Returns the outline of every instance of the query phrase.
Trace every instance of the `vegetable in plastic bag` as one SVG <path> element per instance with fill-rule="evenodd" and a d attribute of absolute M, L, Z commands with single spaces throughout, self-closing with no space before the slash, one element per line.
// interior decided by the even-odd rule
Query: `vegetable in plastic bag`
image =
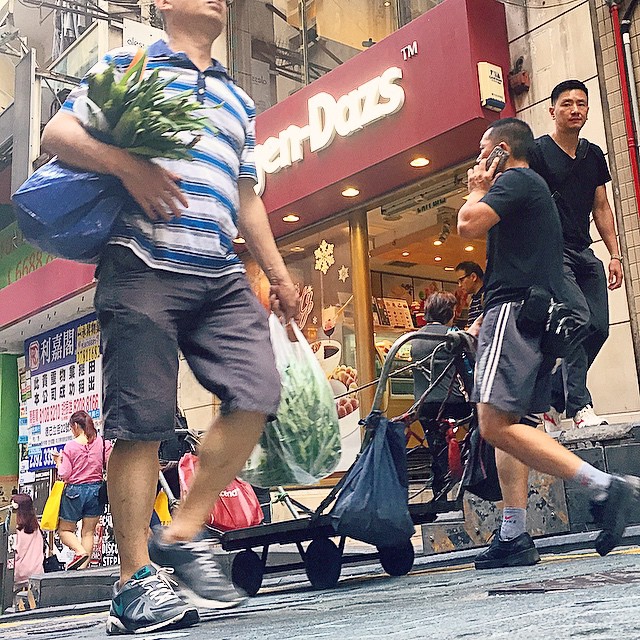
<path fill-rule="evenodd" d="M 332 473 L 338 465 L 341 455 L 341 443 L 337 412 L 331 388 L 321 367 L 302 333 L 295 323 L 290 323 L 298 342 L 292 343 L 280 321 L 273 313 L 269 319 L 272 344 L 282 384 L 281 399 L 275 420 L 268 422 L 258 444 L 255 448 L 240 476 L 253 485 L 266 487 L 296 484 L 313 484 Z"/>

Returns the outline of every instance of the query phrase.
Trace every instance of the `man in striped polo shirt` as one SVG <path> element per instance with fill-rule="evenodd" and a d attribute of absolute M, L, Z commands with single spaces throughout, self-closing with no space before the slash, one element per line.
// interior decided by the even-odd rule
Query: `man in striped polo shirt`
<path fill-rule="evenodd" d="M 463 261 L 457 265 L 455 269 L 458 284 L 466 294 L 471 296 L 468 312 L 466 327 L 472 326 L 477 319 L 482 315 L 484 303 L 484 273 L 480 265 L 472 261 Z"/>
<path fill-rule="evenodd" d="M 222 609 L 240 604 L 241 598 L 219 568 L 207 543 L 194 541 L 218 495 L 241 469 L 261 434 L 266 419 L 277 411 L 280 385 L 270 342 L 266 314 L 249 288 L 243 266 L 231 244 L 240 230 L 251 252 L 270 280 L 272 309 L 288 320 L 295 314 L 298 296 L 274 241 L 263 204 L 255 192 L 255 109 L 252 100 L 235 85 L 222 66 L 211 58 L 211 45 L 226 25 L 226 0 L 155 0 L 165 20 L 168 39 L 149 46 L 147 73 L 159 68 L 161 76 L 179 76 L 166 88 L 167 96 L 190 88 L 210 123 L 191 152 L 192 161 L 144 160 L 90 137 L 75 117 L 73 105 L 86 91 L 86 82 L 81 84 L 45 128 L 41 145 L 64 162 L 82 169 L 117 176 L 139 207 L 123 214 L 99 263 L 95 304 L 102 330 L 105 435 L 117 440 L 108 465 L 109 496 L 121 562 L 120 581 L 116 583 L 107 625 L 107 634 L 150 632 L 168 626 L 188 626 L 199 621 L 196 606 Z M 221 411 L 202 441 L 196 477 L 171 526 L 146 543 L 157 479 L 159 442 L 173 436 L 179 349 L 200 383 L 221 400 Z M 108 54 L 102 64 L 113 61 L 122 73 L 136 52 L 123 49 Z M 154 566 L 169 567 L 180 589 L 176 595 L 164 573 Z"/>

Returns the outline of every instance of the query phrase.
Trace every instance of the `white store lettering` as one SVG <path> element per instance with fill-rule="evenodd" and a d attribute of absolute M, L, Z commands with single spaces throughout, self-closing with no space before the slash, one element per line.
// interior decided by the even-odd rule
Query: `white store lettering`
<path fill-rule="evenodd" d="M 350 136 L 370 124 L 397 112 L 402 108 L 405 98 L 404 90 L 397 82 L 402 79 L 402 69 L 395 67 L 388 69 L 381 75 L 363 84 L 356 89 L 342 96 L 337 100 L 326 92 L 319 93 L 308 99 L 308 124 L 302 127 L 291 125 L 276 137 L 269 137 L 263 144 L 257 145 L 255 150 L 258 181 L 256 192 L 261 196 L 265 189 L 267 174 L 273 174 L 304 159 L 305 144 L 308 140 L 310 152 L 317 152 L 328 147 L 337 135 L 344 137 Z"/>

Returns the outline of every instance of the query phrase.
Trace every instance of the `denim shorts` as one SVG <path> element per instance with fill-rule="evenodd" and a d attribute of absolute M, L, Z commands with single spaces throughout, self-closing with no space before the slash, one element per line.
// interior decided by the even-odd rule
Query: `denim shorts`
<path fill-rule="evenodd" d="M 64 488 L 60 506 L 59 518 L 64 521 L 77 522 L 86 517 L 97 517 L 101 515 L 103 511 L 98 500 L 98 493 L 102 482 L 93 482 L 95 483 L 77 484 L 67 484 Z"/>

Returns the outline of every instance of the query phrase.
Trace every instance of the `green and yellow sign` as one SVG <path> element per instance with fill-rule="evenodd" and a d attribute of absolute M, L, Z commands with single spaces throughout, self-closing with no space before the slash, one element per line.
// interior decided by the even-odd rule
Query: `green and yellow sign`
<path fill-rule="evenodd" d="M 55 256 L 37 249 L 26 243 L 15 221 L 0 231 L 0 289 L 4 288 L 55 259 Z"/>

